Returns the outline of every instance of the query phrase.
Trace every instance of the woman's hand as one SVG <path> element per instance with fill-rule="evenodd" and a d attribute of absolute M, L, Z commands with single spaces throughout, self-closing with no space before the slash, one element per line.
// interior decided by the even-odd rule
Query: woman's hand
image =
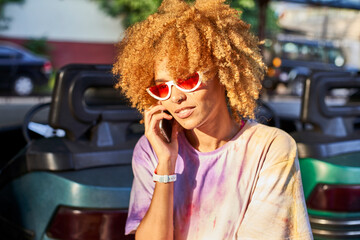
<path fill-rule="evenodd" d="M 174 173 L 175 169 L 175 165 L 178 154 L 178 145 L 177 136 L 180 129 L 180 125 L 175 121 L 173 121 L 171 141 L 169 144 L 160 133 L 159 124 L 160 120 L 163 119 L 171 120 L 174 117 L 164 112 L 167 109 L 162 105 L 155 105 L 146 110 L 144 116 L 145 131 L 145 135 L 150 143 L 156 154 L 158 158 L 159 162 L 157 169 L 158 174 L 162 175 L 164 174 L 168 175 Z"/>

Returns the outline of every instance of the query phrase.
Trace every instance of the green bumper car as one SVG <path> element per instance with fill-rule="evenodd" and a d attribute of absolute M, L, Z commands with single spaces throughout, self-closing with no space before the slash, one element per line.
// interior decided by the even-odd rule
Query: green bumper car
<path fill-rule="evenodd" d="M 304 130 L 292 134 L 298 145 L 298 151 L 304 190 L 310 221 L 315 239 L 323 240 L 328 239 L 360 239 L 360 131 L 359 127 L 360 107 L 360 102 L 357 96 L 360 88 L 360 75 L 345 73 L 319 73 L 306 80 L 302 97 L 301 118 Z M 331 96 L 335 89 L 346 89 L 349 95 L 341 99 L 332 97 Z"/>

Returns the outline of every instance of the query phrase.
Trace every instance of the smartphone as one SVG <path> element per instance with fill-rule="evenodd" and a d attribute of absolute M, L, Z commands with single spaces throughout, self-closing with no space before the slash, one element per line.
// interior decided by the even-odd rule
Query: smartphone
<path fill-rule="evenodd" d="M 160 132 L 162 135 L 166 140 L 169 144 L 171 141 L 172 129 L 173 121 L 174 121 L 173 119 L 169 120 L 165 119 L 161 119 L 163 120 L 160 120 L 159 125 Z M 165 113 L 170 114 L 168 111 L 165 111 Z"/>

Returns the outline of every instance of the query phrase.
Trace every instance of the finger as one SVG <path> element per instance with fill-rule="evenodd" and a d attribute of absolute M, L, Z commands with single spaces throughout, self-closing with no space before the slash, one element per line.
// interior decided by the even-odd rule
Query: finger
<path fill-rule="evenodd" d="M 151 124 L 155 123 L 155 124 L 159 122 L 160 120 L 164 119 L 171 120 L 173 117 L 170 115 L 164 112 L 160 112 L 155 114 L 154 115 L 153 113 L 152 118 L 150 122 Z"/>
<path fill-rule="evenodd" d="M 164 119 L 164 118 L 169 120 L 172 119 L 172 116 L 161 111 L 158 111 L 152 114 L 150 113 L 147 118 L 147 121 L 145 126 L 145 130 L 147 130 L 147 128 L 151 128 L 150 129 L 162 119 Z"/>
<path fill-rule="evenodd" d="M 145 110 L 144 117 L 144 119 L 145 129 L 147 125 L 148 127 L 150 123 L 153 115 L 158 112 L 164 111 L 166 109 L 161 105 L 154 105 L 156 106 L 151 106 L 149 109 Z"/>
<path fill-rule="evenodd" d="M 148 121 L 149 117 L 149 113 L 150 111 L 154 106 L 153 105 L 148 108 L 144 110 L 144 123 Z"/>
<path fill-rule="evenodd" d="M 158 132 L 159 121 L 163 119 L 171 120 L 173 117 L 170 115 L 163 112 L 162 112 L 158 114 L 155 114 L 153 115 L 151 120 L 149 124 L 149 129 L 151 129 L 156 132 Z"/>
<path fill-rule="evenodd" d="M 157 112 L 165 111 L 167 109 L 162 105 L 158 105 L 154 106 L 150 109 L 146 110 L 145 114 L 148 114 L 146 115 L 151 116 Z"/>

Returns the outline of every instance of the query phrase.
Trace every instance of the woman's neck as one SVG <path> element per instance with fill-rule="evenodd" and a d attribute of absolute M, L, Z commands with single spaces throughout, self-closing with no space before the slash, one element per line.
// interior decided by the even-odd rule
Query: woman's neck
<path fill-rule="evenodd" d="M 186 137 L 192 146 L 196 149 L 201 152 L 208 152 L 213 151 L 222 146 L 233 138 L 237 134 L 241 127 L 240 124 L 231 118 L 230 114 L 221 115 L 219 114 L 217 120 L 210 121 L 206 124 L 194 129 L 190 130 L 185 130 Z"/>

